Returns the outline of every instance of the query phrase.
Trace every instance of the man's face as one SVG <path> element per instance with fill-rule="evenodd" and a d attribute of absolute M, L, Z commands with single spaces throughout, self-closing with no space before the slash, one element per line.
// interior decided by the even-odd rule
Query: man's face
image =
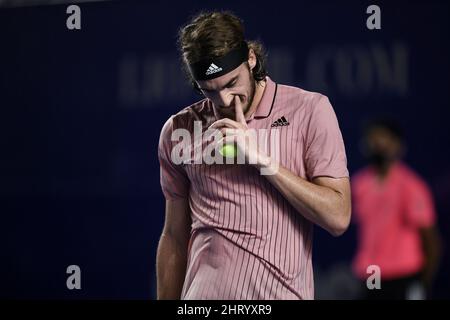
<path fill-rule="evenodd" d="M 238 68 L 224 75 L 214 79 L 202 81 L 196 81 L 205 96 L 212 101 L 218 112 L 224 117 L 235 119 L 235 115 L 234 96 L 239 96 L 243 107 L 244 115 L 249 110 L 255 94 L 255 81 L 247 63 L 242 63 Z"/>
<path fill-rule="evenodd" d="M 373 155 L 374 154 L 380 156 L 385 159 L 393 160 L 399 156 L 401 148 L 401 143 L 398 138 L 397 138 L 386 129 L 380 127 L 371 129 L 367 136 L 367 140 L 366 141 L 369 153 Z"/>

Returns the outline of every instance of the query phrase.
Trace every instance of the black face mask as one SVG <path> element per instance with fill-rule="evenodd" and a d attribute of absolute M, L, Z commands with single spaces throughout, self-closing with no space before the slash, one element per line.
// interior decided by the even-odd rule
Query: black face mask
<path fill-rule="evenodd" d="M 367 159 L 369 162 L 371 164 L 377 167 L 382 167 L 386 165 L 389 161 L 389 157 L 383 153 L 382 153 L 378 151 L 373 151 L 368 155 Z"/>

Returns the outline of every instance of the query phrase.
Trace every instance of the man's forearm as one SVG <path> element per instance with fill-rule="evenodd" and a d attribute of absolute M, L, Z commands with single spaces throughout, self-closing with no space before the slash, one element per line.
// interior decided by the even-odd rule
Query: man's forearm
<path fill-rule="evenodd" d="M 157 255 L 157 299 L 161 300 L 164 299 L 180 299 L 182 289 L 185 277 L 187 260 L 187 241 L 184 243 L 177 242 L 175 238 L 169 235 L 163 233 L 159 243 Z"/>
<path fill-rule="evenodd" d="M 420 233 L 421 237 L 424 255 L 423 279 L 428 289 L 430 289 L 432 285 L 433 280 L 438 268 L 441 252 L 441 240 L 438 232 L 436 226 L 432 226 L 434 227 L 420 229 Z"/>
<path fill-rule="evenodd" d="M 296 175 L 282 166 L 278 166 L 274 174 L 265 176 L 271 183 L 288 201 L 291 205 L 307 219 L 320 226 L 336 236 L 342 234 L 346 229 L 349 223 L 351 210 L 350 205 L 350 200 L 345 198 L 345 195 L 326 186 L 321 186 L 310 182 Z M 265 162 L 264 165 L 269 166 L 270 162 Z"/>
<path fill-rule="evenodd" d="M 439 255 L 437 251 L 435 250 L 431 250 L 426 252 L 425 253 L 425 261 L 423 269 L 423 273 L 422 277 L 425 284 L 428 289 L 432 286 L 434 278 L 438 268 L 439 262 Z"/>

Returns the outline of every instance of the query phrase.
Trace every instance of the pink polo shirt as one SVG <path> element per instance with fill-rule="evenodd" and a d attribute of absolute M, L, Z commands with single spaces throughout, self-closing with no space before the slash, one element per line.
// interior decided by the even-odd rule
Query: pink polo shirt
<path fill-rule="evenodd" d="M 358 228 L 358 244 L 357 253 L 353 262 L 353 268 L 358 277 L 366 279 L 368 275 L 366 271 L 369 265 L 376 265 L 380 267 L 382 279 L 389 279 L 412 275 L 420 271 L 424 261 L 419 229 L 432 226 L 435 222 L 435 213 L 431 193 L 425 182 L 414 172 L 402 162 L 397 162 L 390 170 L 384 181 L 380 183 L 372 167 L 365 168 L 352 177 L 352 189 L 354 220 Z"/>
<path fill-rule="evenodd" d="M 312 244 L 312 223 L 297 212 L 257 169 L 247 164 L 200 164 L 190 163 L 174 164 L 171 160 L 171 151 L 175 144 L 170 137 L 174 129 L 184 128 L 193 133 L 194 120 L 201 121 L 205 130 L 219 117 L 211 100 L 205 99 L 182 110 L 167 121 L 161 132 L 159 147 L 159 157 L 161 169 L 161 186 L 166 199 L 188 198 L 191 211 L 192 225 L 187 270 L 181 299 L 314 299 L 313 273 L 311 260 Z M 335 114 L 327 97 L 319 94 L 288 86 L 276 84 L 268 77 L 262 99 L 255 112 L 247 121 L 249 128 L 268 129 L 269 136 L 278 130 L 280 147 L 280 164 L 299 176 L 309 180 L 317 176 L 348 177 L 344 144 Z M 280 126 L 271 126 L 277 121 Z"/>

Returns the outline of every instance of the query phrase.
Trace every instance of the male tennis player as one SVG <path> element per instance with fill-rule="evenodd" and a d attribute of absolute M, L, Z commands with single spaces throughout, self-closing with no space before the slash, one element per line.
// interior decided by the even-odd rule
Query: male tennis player
<path fill-rule="evenodd" d="M 313 224 L 317 224 L 335 236 L 341 235 L 348 226 L 351 214 L 350 189 L 344 144 L 335 114 L 327 96 L 276 83 L 265 74 L 263 47 L 260 43 L 244 40 L 243 24 L 237 17 L 225 11 L 199 14 L 180 30 L 179 42 L 183 60 L 193 84 L 206 98 L 170 117 L 162 129 L 159 144 L 159 157 L 161 172 L 161 185 L 166 201 L 166 218 L 157 253 L 157 299 L 314 299 L 313 273 L 311 260 Z M 173 148 L 178 142 L 171 135 L 181 129 L 194 133 L 195 121 L 200 121 L 203 130 L 216 129 L 227 134 L 223 141 L 237 144 L 237 152 L 257 160 L 252 164 L 209 164 L 193 161 L 173 162 Z M 269 130 L 269 137 L 277 132 L 279 156 L 275 157 L 272 150 L 248 147 L 243 141 L 250 139 L 246 134 L 252 130 Z M 278 168 L 269 175 L 260 174 L 263 168 Z"/>

